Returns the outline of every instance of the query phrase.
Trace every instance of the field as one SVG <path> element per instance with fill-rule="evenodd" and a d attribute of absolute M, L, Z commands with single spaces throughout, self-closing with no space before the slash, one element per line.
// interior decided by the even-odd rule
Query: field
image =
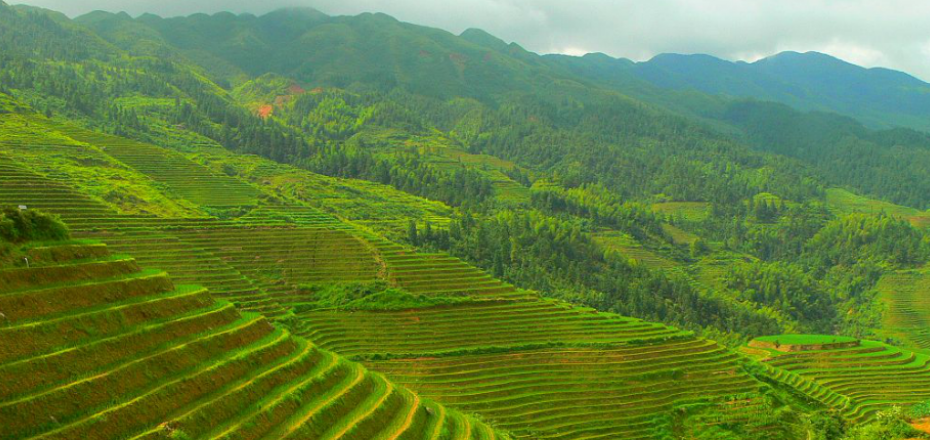
<path fill-rule="evenodd" d="M 661 203 L 656 203 L 652 205 L 652 209 L 656 212 L 668 216 L 675 217 L 679 217 L 687 221 L 700 221 L 706 218 L 709 214 L 710 204 L 706 202 L 665 202 Z"/>
<path fill-rule="evenodd" d="M 15 383 L 0 408 L 11 421 L 26 411 L 39 411 L 39 426 L 15 420 L 15 436 L 40 438 L 114 434 L 149 440 L 174 431 L 195 438 L 499 438 L 507 431 L 519 438 L 587 439 L 602 438 L 641 439 L 688 434 L 695 424 L 741 427 L 777 438 L 785 433 L 772 416 L 787 403 L 769 397 L 770 388 L 746 368 L 747 360 L 717 343 L 676 328 L 572 305 L 508 284 L 459 259 L 440 253 L 424 253 L 392 241 L 410 221 L 443 227 L 454 210 L 380 185 L 325 177 L 258 158 L 215 151 L 187 154 L 35 119 L 48 129 L 0 149 L 0 205 L 27 205 L 61 215 L 77 238 L 98 240 L 123 257 L 101 256 L 77 263 L 87 267 L 68 276 L 70 263 L 42 269 L 50 277 L 76 285 L 35 286 L 0 298 L 0 309 L 9 315 L 3 301 L 37 307 L 18 328 L 25 332 L 36 325 L 72 325 L 28 335 L 29 344 L 9 344 L 1 371 L 21 376 L 26 368 L 40 368 L 34 379 L 85 394 L 57 394 Z M 380 282 L 418 298 L 454 299 L 444 305 L 366 310 L 318 309 L 310 286 Z M 617 232 L 599 234 L 600 244 L 653 267 L 678 268 L 677 263 Z M 145 194 L 154 206 L 167 199 L 172 209 L 125 213 L 119 200 L 97 196 L 117 175 L 131 184 L 132 194 Z M 83 359 L 75 378 L 59 363 L 37 364 L 61 353 L 63 363 Z M 101 273 L 100 296 L 86 296 L 87 273 Z M 865 402 L 850 417 L 866 416 L 880 406 Z M 39 152 L 53 152 L 56 159 L 40 167 Z M 2 281 L 22 290 L 21 275 Z M 148 359 L 160 350 L 181 357 Z M 149 346 L 142 334 L 158 335 Z M 80 186 L 72 183 L 74 174 L 85 179 Z"/>
<path fill-rule="evenodd" d="M 121 214 L 113 203 L 83 195 L 85 191 L 70 186 L 64 176 L 37 173 L 15 150 L 4 149 L 9 158 L 0 169 L 0 178 L 18 183 L 0 192 L 0 204 L 27 202 L 63 216 L 78 237 L 101 240 L 122 254 L 133 255 L 142 265 L 166 270 L 148 275 L 167 282 L 169 275 L 181 283 L 203 285 L 225 301 L 226 313 L 240 313 L 268 331 L 256 340 L 286 346 L 262 363 L 269 371 L 297 350 L 316 353 L 311 344 L 365 361 L 371 370 L 384 372 L 392 383 L 356 367 L 328 367 L 307 363 L 304 367 L 322 374 L 317 380 L 267 387 L 284 394 L 310 393 L 302 406 L 270 396 L 248 404 L 251 411 L 270 416 L 239 416 L 210 432 L 196 432 L 199 413 L 227 401 L 211 393 L 213 404 L 186 402 L 183 410 L 171 409 L 177 420 L 164 428 L 191 431 L 194 437 L 216 438 L 271 428 L 297 433 L 321 425 L 327 402 L 335 400 L 369 409 L 340 411 L 341 418 L 376 416 L 388 420 L 411 419 L 414 425 L 427 424 L 413 408 L 431 405 L 427 399 L 444 402 L 524 436 L 547 432 L 567 438 L 587 438 L 591 435 L 639 439 L 673 427 L 664 415 L 677 406 L 701 402 L 716 409 L 733 400 L 753 402 L 733 418 L 763 420 L 758 391 L 764 386 L 743 370 L 734 354 L 714 343 L 663 325 L 603 313 L 541 298 L 534 292 L 520 290 L 446 254 L 422 254 L 385 239 L 366 223 L 377 209 L 403 205 L 408 199 L 386 188 L 326 178 L 302 179 L 308 173 L 249 157 L 237 162 L 234 156 L 192 156 L 189 163 L 211 181 L 223 167 L 234 172 L 220 180 L 248 177 L 249 183 L 210 185 L 206 192 L 187 192 L 177 181 L 159 180 L 161 159 L 174 164 L 184 156 L 146 144 L 146 156 L 120 155 L 116 150 L 144 148 L 103 136 L 95 139 L 74 128 L 89 143 L 87 148 L 151 179 L 139 181 L 140 187 L 194 209 L 187 215 Z M 414 295 L 466 298 L 456 305 L 380 312 L 308 311 L 296 313 L 309 301 L 300 287 L 307 284 L 361 282 L 383 280 Z M 449 208 L 423 201 L 407 211 L 395 210 L 398 219 L 438 222 Z M 225 190 L 247 184 L 248 205 L 236 208 L 216 204 Z M 475 422 L 444 409 L 451 426 L 487 438 Z M 448 388 L 447 371 L 468 375 L 469 386 Z M 515 359 L 511 375 L 499 375 L 501 359 Z M 597 408 L 612 407 L 609 419 L 594 420 Z M 96 171 L 98 162 L 73 162 L 73 166 Z M 414 397 L 398 391 L 405 384 L 421 392 Z M 323 198 L 307 184 L 327 186 Z M 287 328 L 306 337 L 310 344 L 291 337 Z M 564 376 L 576 364 L 585 374 Z M 544 398 L 530 405 L 529 397 L 536 394 Z M 232 213 L 218 218 L 209 212 Z M 343 429 L 362 424 L 342 423 Z M 215 303 L 202 299 L 205 308 Z M 565 415 L 554 419 L 553 410 Z M 328 204 L 327 199 L 348 202 Z M 354 205 L 347 203 L 361 193 Z M 58 152 L 67 157 L 72 149 Z"/>
<path fill-rule="evenodd" d="M 826 190 L 826 201 L 829 208 L 838 212 L 845 213 L 861 212 L 862 213 L 882 213 L 907 219 L 914 225 L 920 227 L 925 227 L 930 225 L 930 213 L 926 212 L 922 212 L 916 209 L 902 206 L 858 195 L 843 189 L 837 188 L 831 188 Z"/>
<path fill-rule="evenodd" d="M 930 275 L 926 268 L 912 270 L 900 271 L 887 274 L 882 277 L 876 287 L 879 294 L 879 299 L 885 307 L 881 331 L 896 339 L 900 339 L 904 346 L 922 350 L 930 350 Z"/>
<path fill-rule="evenodd" d="M 603 247 L 616 251 L 628 259 L 633 260 L 637 262 L 653 268 L 666 269 L 677 267 L 678 263 L 661 255 L 654 251 L 646 248 L 632 237 L 619 231 L 605 230 L 599 232 L 594 235 L 594 240 Z"/>
<path fill-rule="evenodd" d="M 140 269 L 134 260 L 110 255 L 99 245 L 64 244 L 27 249 L 35 262 L 31 267 L 0 267 L 0 308 L 5 312 L 0 339 L 0 437 L 29 439 L 76 438 L 90 439 L 223 438 L 326 438 L 493 439 L 499 435 L 482 423 L 428 401 L 362 367 L 271 324 L 265 317 L 254 313 L 240 314 L 229 302 L 215 301 L 203 287 L 175 285 L 164 272 Z"/>
<path fill-rule="evenodd" d="M 795 351 L 785 352 L 775 348 L 760 348 L 756 340 L 743 350 L 746 354 L 763 360 L 773 378 L 792 387 L 841 412 L 850 420 L 862 420 L 874 416 L 878 411 L 891 405 L 911 405 L 920 403 L 930 398 L 930 357 L 875 341 L 856 341 L 850 345 L 849 338 L 798 336 L 783 335 L 769 338 L 764 343 L 777 339 L 783 343 L 790 342 L 816 345 Z M 841 342 L 834 347 L 819 347 L 815 344 L 834 343 Z"/>
<path fill-rule="evenodd" d="M 481 154 L 472 154 L 462 150 L 460 146 L 451 139 L 438 135 L 418 137 L 398 136 L 398 132 L 386 131 L 382 133 L 369 134 L 366 136 L 381 140 L 391 147 L 385 151 L 405 151 L 414 152 L 439 169 L 447 170 L 466 169 L 478 172 L 488 178 L 494 187 L 496 199 L 504 203 L 517 205 L 525 203 L 530 199 L 530 189 L 509 177 L 506 173 L 519 169 L 515 163 L 492 156 Z"/>

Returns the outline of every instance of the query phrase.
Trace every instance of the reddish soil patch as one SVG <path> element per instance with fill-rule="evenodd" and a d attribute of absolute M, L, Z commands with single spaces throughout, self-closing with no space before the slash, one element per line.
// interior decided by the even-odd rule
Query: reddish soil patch
<path fill-rule="evenodd" d="M 912 216 L 907 218 L 910 223 L 914 226 L 920 228 L 927 227 L 930 223 L 930 217 L 923 215 L 916 216 Z"/>
<path fill-rule="evenodd" d="M 260 117 L 264 119 L 270 117 L 273 111 L 273 106 L 271 105 L 266 105 L 268 104 L 260 106 L 257 112 Z"/>
<path fill-rule="evenodd" d="M 449 56 L 450 60 L 457 63 L 464 63 L 467 59 L 468 58 L 464 55 L 459 53 L 450 53 Z"/>
<path fill-rule="evenodd" d="M 311 93 L 316 94 L 322 93 L 325 90 L 321 87 L 318 87 L 311 90 Z"/>
<path fill-rule="evenodd" d="M 432 55 L 431 52 L 424 50 L 420 50 L 418 54 L 421 57 L 429 57 Z"/>
<path fill-rule="evenodd" d="M 918 420 L 912 422 L 912 426 L 916 429 L 923 432 L 930 434 L 930 418 L 927 418 Z"/>
<path fill-rule="evenodd" d="M 288 93 L 292 95 L 297 95 L 302 94 L 306 92 L 306 90 L 297 84 L 292 84 L 288 89 Z"/>
<path fill-rule="evenodd" d="M 857 340 L 828 343 L 814 344 L 780 344 L 777 342 L 754 340 L 747 345 L 754 348 L 770 349 L 782 352 L 790 352 L 813 351 L 830 350 L 858 347 L 862 344 Z"/>

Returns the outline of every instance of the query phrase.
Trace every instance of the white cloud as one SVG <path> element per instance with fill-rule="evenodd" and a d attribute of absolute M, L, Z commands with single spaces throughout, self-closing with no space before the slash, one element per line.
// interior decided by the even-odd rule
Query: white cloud
<path fill-rule="evenodd" d="M 568 47 L 555 47 L 548 50 L 547 52 L 567 55 L 574 56 L 582 56 L 591 52 L 590 50 L 580 48 L 576 47 L 566 46 Z"/>
<path fill-rule="evenodd" d="M 919 0 L 530 0 L 134 0 L 18 0 L 75 15 L 95 9 L 124 10 L 135 15 L 147 11 L 168 15 L 221 11 L 262 13 L 283 6 L 306 5 L 331 14 L 354 14 L 367 11 L 382 11 L 405 21 L 442 28 L 457 33 L 469 27 L 479 27 L 507 41 L 515 41 L 530 50 L 541 52 L 555 51 L 576 54 L 583 50 L 600 52 L 641 61 L 663 52 L 706 53 L 728 59 L 754 60 L 787 49 L 798 51 L 821 51 L 867 66 L 883 66 L 902 70 L 930 80 L 930 57 L 928 53 L 930 2 Z"/>

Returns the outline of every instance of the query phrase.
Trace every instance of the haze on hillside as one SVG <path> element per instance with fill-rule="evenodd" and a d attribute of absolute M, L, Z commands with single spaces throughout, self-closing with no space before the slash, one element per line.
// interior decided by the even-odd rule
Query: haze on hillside
<path fill-rule="evenodd" d="M 356 14 L 364 12 L 384 12 L 405 21 L 442 28 L 454 33 L 473 27 L 481 28 L 508 41 L 516 42 L 535 52 L 580 55 L 591 52 L 602 52 L 612 56 L 642 61 L 662 53 L 704 53 L 730 60 L 752 61 L 784 51 L 819 51 L 867 67 L 884 67 L 905 71 L 924 79 L 930 79 L 930 35 L 926 31 L 930 4 L 919 0 L 783 1 L 698 0 L 694 1 L 662 0 L 644 2 L 636 0 L 584 0 L 576 3 L 554 0 L 463 0 L 441 1 L 406 0 L 394 1 L 364 0 L 270 0 L 261 2 L 245 0 L 187 0 L 183 1 L 137 0 L 16 0 L 12 3 L 30 4 L 61 11 L 74 17 L 94 10 L 125 11 L 134 16 L 147 12 L 167 16 L 222 12 L 263 14 L 282 7 L 302 6 L 315 8 L 329 14 Z"/>
<path fill-rule="evenodd" d="M 580 56 L 551 53 L 512 41 L 508 29 L 561 10 L 548 2 L 506 3 L 509 27 L 490 31 L 407 16 L 437 10 L 364 3 L 232 12 L 246 3 L 191 3 L 208 12 L 170 17 L 102 11 L 74 14 L 0 2 L 0 439 L 370 440 L 930 440 L 930 337 L 930 85 L 905 71 L 868 67 L 818 51 L 782 51 L 749 63 L 707 54 L 660 54 L 642 62 L 595 53 Z M 669 10 L 584 0 L 551 24 L 564 28 L 573 14 L 615 14 L 618 7 L 630 8 L 630 19 Z M 659 26 L 634 45 L 644 51 L 664 43 Z M 700 0 L 678 10 L 705 21 Z M 801 24 L 813 7 L 783 7 Z M 753 7 L 774 23 L 782 16 L 762 2 Z M 453 19 L 481 21 L 482 14 L 461 13 Z M 803 31 L 785 30 L 784 38 L 808 38 Z M 824 11 L 840 24 L 848 11 Z M 727 44 L 742 45 L 738 36 L 719 35 Z M 454 8 L 505 4 L 458 2 Z M 842 2 L 867 11 L 868 0 Z"/>

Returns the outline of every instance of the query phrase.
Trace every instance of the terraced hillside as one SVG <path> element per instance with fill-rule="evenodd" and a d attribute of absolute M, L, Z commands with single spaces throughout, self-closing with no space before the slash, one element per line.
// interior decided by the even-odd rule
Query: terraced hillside
<path fill-rule="evenodd" d="M 895 405 L 913 405 L 930 399 L 930 357 L 875 341 L 861 341 L 849 338 L 853 342 L 831 345 L 822 345 L 820 341 L 806 347 L 785 349 L 783 337 L 768 337 L 769 341 L 783 338 L 781 347 L 753 342 L 742 350 L 747 354 L 763 361 L 770 370 L 773 378 L 795 388 L 819 401 L 842 411 L 845 416 L 853 420 L 862 420 L 870 418 L 882 409 Z M 821 341 L 827 338 L 836 339 L 835 337 L 816 337 Z"/>
<path fill-rule="evenodd" d="M 333 178 L 254 156 L 238 155 L 216 150 L 196 154 L 193 159 L 216 171 L 224 170 L 232 172 L 278 198 L 296 201 L 346 220 L 391 239 L 404 238 L 410 219 L 422 224 L 429 222 L 433 226 L 442 227 L 448 224 L 452 209 L 443 203 L 414 196 L 384 185 L 361 180 Z"/>
<path fill-rule="evenodd" d="M 737 401 L 747 401 L 741 423 L 758 423 L 769 410 L 759 398 L 762 385 L 742 370 L 738 356 L 715 344 L 669 327 L 573 307 L 567 304 L 538 299 L 479 301 L 459 305 L 396 311 L 364 312 L 312 311 L 299 315 L 298 332 L 328 348 L 366 360 L 369 366 L 429 397 L 463 410 L 476 412 L 523 438 L 653 438 L 679 425 L 665 418 L 671 409 L 684 404 L 704 402 L 720 410 Z"/>
<path fill-rule="evenodd" d="M 291 328 L 326 348 L 360 359 L 394 380 L 448 405 L 479 414 L 523 438 L 655 438 L 676 429 L 683 429 L 688 423 L 667 418 L 673 408 L 699 403 L 712 407 L 716 423 L 732 420 L 761 432 L 772 428 L 765 417 L 773 413 L 761 397 L 764 386 L 744 371 L 737 355 L 714 343 L 670 327 L 581 308 L 499 284 L 485 274 L 449 257 L 418 254 L 388 243 L 378 243 L 389 277 L 413 292 L 435 296 L 467 293 L 472 300 L 451 305 L 400 310 L 360 311 L 321 310 L 299 313 Z"/>
<path fill-rule="evenodd" d="M 38 208 L 60 215 L 79 236 L 105 240 L 120 252 L 132 252 L 144 265 L 163 268 L 182 283 L 194 283 L 206 286 L 224 298 L 235 302 L 245 309 L 264 312 L 280 310 L 277 306 L 265 299 L 263 293 L 241 274 L 225 262 L 207 251 L 181 242 L 171 230 L 186 227 L 210 227 L 223 223 L 213 218 L 193 218 L 175 219 L 152 216 L 120 215 L 102 201 L 91 199 L 62 181 L 33 173 L 21 164 L 0 157 L 0 205 L 25 205 L 32 208 Z"/>
<path fill-rule="evenodd" d="M 633 340 L 688 337 L 683 332 L 661 325 L 613 315 L 596 313 L 553 300 L 524 299 L 479 301 L 453 306 L 406 310 L 395 313 L 358 311 L 351 313 L 336 311 L 312 311 L 301 315 L 302 333 L 321 345 L 344 354 L 359 355 L 375 353 L 415 354 L 464 352 L 493 347 L 500 349 L 521 348 L 530 345 L 588 345 L 628 343 Z"/>
<path fill-rule="evenodd" d="M 194 229 L 177 232 L 186 243 L 210 252 L 255 282 L 267 292 L 266 297 L 283 304 L 300 303 L 300 298 L 292 295 L 297 286 L 305 284 L 353 281 L 372 281 L 378 279 L 382 269 L 368 243 L 345 231 L 311 227 L 290 228 L 260 228 Z"/>
<path fill-rule="evenodd" d="M 298 288 L 304 284 L 383 281 L 416 295 L 458 298 L 463 301 L 453 306 L 375 312 L 328 310 L 303 311 L 286 321 L 291 329 L 326 349 L 367 361 L 369 367 L 421 392 L 422 396 L 476 413 L 527 438 L 650 438 L 672 429 L 682 429 L 690 423 L 680 417 L 669 418 L 672 409 L 685 404 L 705 404 L 714 423 L 738 422 L 762 430 L 768 429 L 770 410 L 759 392 L 765 387 L 744 371 L 737 355 L 714 343 L 670 327 L 583 309 L 540 298 L 537 293 L 521 290 L 449 255 L 420 253 L 343 222 L 299 201 L 309 197 L 294 180 L 299 177 L 293 169 L 264 165 L 247 174 L 262 173 L 252 181 L 255 189 L 274 194 L 274 199 L 259 198 L 259 206 L 233 218 L 120 215 L 105 201 L 87 198 L 83 203 L 94 213 L 69 217 L 78 236 L 98 239 L 152 267 L 160 267 L 182 282 L 204 285 L 259 319 L 275 318 L 309 301 Z M 10 159 L 0 173 L 22 184 L 23 191 L 0 196 L 0 203 L 15 204 L 27 197 L 37 201 L 53 193 L 43 208 L 66 214 L 72 195 L 82 192 L 51 176 L 34 173 L 10 150 Z M 243 167 L 230 156 L 223 160 L 239 172 L 256 161 L 243 157 Z M 128 158 L 124 164 L 145 174 L 152 171 Z M 429 208 L 410 215 L 434 215 L 441 212 Z M 170 152 L 156 151 L 151 160 L 173 156 Z M 169 187 L 168 195 L 182 197 Z M 108 156 L 115 147 L 103 148 Z"/>
<path fill-rule="evenodd" d="M 0 438 L 43 439 L 187 438 L 196 439 L 304 438 L 341 439 L 491 439 L 503 437 L 484 424 L 426 400 L 376 374 L 270 324 L 263 316 L 253 313 L 240 314 L 229 302 L 214 301 L 203 287 L 175 285 L 163 271 L 141 270 L 133 259 L 110 255 L 103 245 L 77 244 L 30 248 L 30 267 L 0 267 L 0 308 L 3 312 L 0 340 Z"/>
<path fill-rule="evenodd" d="M 653 268 L 662 269 L 671 269 L 679 266 L 676 262 L 665 257 L 647 248 L 628 235 L 618 231 L 610 230 L 605 230 L 597 233 L 594 237 L 595 241 L 605 248 L 615 251 L 622 255 L 626 258 Z"/>
<path fill-rule="evenodd" d="M 885 304 L 883 331 L 896 338 L 901 340 L 905 346 L 925 350 L 930 349 L 930 272 L 925 268 L 891 273 L 883 276 L 876 287 L 880 294 L 881 301 Z"/>
<path fill-rule="evenodd" d="M 0 198 L 7 205 L 13 204 L 53 211 L 69 222 L 80 222 L 87 219 L 114 217 L 115 213 L 105 205 L 77 191 L 70 186 L 60 182 L 40 176 L 15 163 L 7 157 L 0 155 Z"/>
<path fill-rule="evenodd" d="M 464 295 L 488 299 L 509 298 L 517 298 L 536 295 L 518 289 L 513 286 L 492 277 L 485 272 L 447 254 L 426 254 L 412 251 L 408 248 L 371 235 L 365 235 L 366 240 L 376 248 L 378 255 L 385 267 L 386 277 L 393 283 L 415 294 L 438 295 Z"/>
<path fill-rule="evenodd" d="M 85 130 L 72 125 L 57 124 L 53 126 L 56 130 L 73 139 L 95 146 L 120 161 L 168 187 L 175 194 L 194 203 L 207 206 L 244 206 L 257 204 L 258 191 L 246 183 L 228 176 L 213 172 L 201 165 L 187 159 L 180 154 L 153 145 L 141 143 L 124 138 Z"/>

